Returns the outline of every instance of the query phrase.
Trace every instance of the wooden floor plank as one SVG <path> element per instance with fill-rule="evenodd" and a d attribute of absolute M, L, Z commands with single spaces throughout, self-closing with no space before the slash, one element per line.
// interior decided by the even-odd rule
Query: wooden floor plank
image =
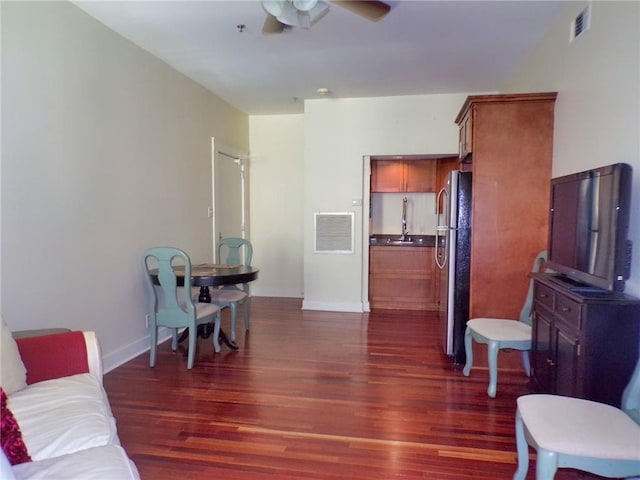
<path fill-rule="evenodd" d="M 251 331 L 244 333 L 238 321 L 238 351 L 213 352 L 211 339 L 198 341 L 195 367 L 188 372 L 183 346 L 177 353 L 171 352 L 169 342 L 160 346 L 155 369 L 148 366 L 148 352 L 105 375 L 104 383 L 117 421 L 121 442 L 138 467 L 143 479 L 156 480 L 224 478 L 229 480 L 316 479 L 477 479 L 482 480 L 511 479 L 516 466 L 514 427 L 515 399 L 527 391 L 527 379 L 520 371 L 500 371 L 497 397 L 491 400 L 486 394 L 488 375 L 486 369 L 474 369 L 470 378 L 462 375 L 460 368 L 454 368 L 440 351 L 440 340 L 435 315 L 405 312 L 388 312 L 368 314 L 302 311 L 300 299 L 251 298 Z M 573 480 L 585 478 L 577 472 L 563 471 L 556 476 L 556 480 Z M 528 479 L 533 479 L 535 466 L 532 460 Z M 227 312 L 222 323 L 229 328 Z"/>

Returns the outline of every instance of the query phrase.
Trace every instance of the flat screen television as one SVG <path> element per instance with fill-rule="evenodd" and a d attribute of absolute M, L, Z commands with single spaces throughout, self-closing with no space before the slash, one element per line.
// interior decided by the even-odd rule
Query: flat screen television
<path fill-rule="evenodd" d="M 560 274 L 554 278 L 573 290 L 623 292 L 630 274 L 631 246 L 628 236 L 631 200 L 632 168 L 627 164 L 620 163 L 552 179 L 548 249 L 548 268 Z"/>

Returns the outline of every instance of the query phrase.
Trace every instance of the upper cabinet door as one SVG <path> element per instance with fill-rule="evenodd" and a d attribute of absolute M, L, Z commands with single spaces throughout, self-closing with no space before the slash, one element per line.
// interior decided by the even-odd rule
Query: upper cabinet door
<path fill-rule="evenodd" d="M 372 163 L 372 170 L 371 191 L 375 193 L 431 192 L 435 192 L 436 188 L 436 176 L 437 160 L 433 159 L 422 159 L 418 160 L 374 160 Z"/>
<path fill-rule="evenodd" d="M 433 159 L 423 159 L 419 160 L 408 160 L 404 162 L 405 170 L 405 192 L 435 192 L 436 188 L 436 174 L 437 160 Z"/>
<path fill-rule="evenodd" d="M 473 150 L 473 126 L 472 119 L 473 109 L 469 108 L 465 113 L 459 125 L 459 157 L 461 160 L 466 158 Z"/>
<path fill-rule="evenodd" d="M 372 165 L 371 192 L 378 192 L 398 193 L 404 191 L 404 169 L 402 161 L 394 160 L 373 160 Z"/>

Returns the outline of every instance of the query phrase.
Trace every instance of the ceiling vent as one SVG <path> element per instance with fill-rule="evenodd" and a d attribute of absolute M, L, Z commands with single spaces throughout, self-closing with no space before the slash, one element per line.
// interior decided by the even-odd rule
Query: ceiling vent
<path fill-rule="evenodd" d="M 591 16 L 591 5 L 589 4 L 580 12 L 572 22 L 571 31 L 571 36 L 570 41 L 572 42 L 576 39 L 587 30 L 590 28 Z"/>

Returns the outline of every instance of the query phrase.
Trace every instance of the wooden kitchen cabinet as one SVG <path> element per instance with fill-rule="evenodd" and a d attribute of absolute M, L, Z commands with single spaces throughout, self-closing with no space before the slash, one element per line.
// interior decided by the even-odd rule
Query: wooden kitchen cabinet
<path fill-rule="evenodd" d="M 623 294 L 602 294 L 576 293 L 555 282 L 551 274 L 536 274 L 534 285 L 532 363 L 532 391 L 577 397 L 609 404 L 619 407 L 623 390 L 629 381 L 639 355 L 640 321 L 640 300 Z"/>
<path fill-rule="evenodd" d="M 451 171 L 460 169 L 460 163 L 458 157 L 444 157 L 438 159 L 437 164 L 436 176 L 437 180 L 436 183 L 436 187 L 437 191 L 444 187 Z"/>
<path fill-rule="evenodd" d="M 530 268 L 538 253 L 547 248 L 548 220 L 553 139 L 554 109 L 556 93 L 536 93 L 532 94 L 487 95 L 470 96 L 464 103 L 455 121 L 459 126 L 466 170 L 472 171 L 472 216 L 470 274 L 470 318 L 518 318 L 528 288 Z"/>
<path fill-rule="evenodd" d="M 444 157 L 437 160 L 436 179 L 436 192 L 439 192 L 445 186 L 451 171 L 460 169 L 460 163 L 458 157 Z M 440 196 L 438 206 L 437 204 L 438 213 L 443 214 L 445 210 L 445 200 L 444 196 Z"/>
<path fill-rule="evenodd" d="M 436 173 L 437 161 L 433 159 L 397 160 L 385 160 L 379 159 L 372 162 L 371 192 L 378 193 L 402 193 L 435 192 L 436 186 Z"/>
<path fill-rule="evenodd" d="M 436 177 L 437 161 L 434 159 L 418 159 L 416 160 L 408 160 L 404 162 L 405 182 L 405 191 L 410 193 L 413 192 L 436 192 Z"/>
<path fill-rule="evenodd" d="M 474 109 L 470 108 L 463 115 L 459 122 L 459 156 L 460 160 L 464 160 L 473 150 L 473 136 L 472 121 Z"/>
<path fill-rule="evenodd" d="M 436 270 L 434 258 L 434 247 L 373 246 L 372 246 L 371 245 L 369 259 L 369 300 L 371 309 L 411 310 L 422 311 L 436 311 L 438 295 L 436 277 Z"/>

